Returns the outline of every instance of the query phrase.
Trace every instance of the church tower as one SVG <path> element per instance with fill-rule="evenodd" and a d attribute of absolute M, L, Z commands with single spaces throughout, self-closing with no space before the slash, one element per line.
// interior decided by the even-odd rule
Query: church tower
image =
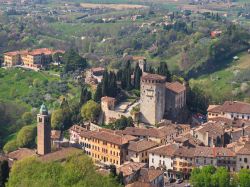
<path fill-rule="evenodd" d="M 47 107 L 43 104 L 42 105 L 39 113 L 37 116 L 37 153 L 40 155 L 44 155 L 51 152 L 51 131 L 50 118 Z"/>

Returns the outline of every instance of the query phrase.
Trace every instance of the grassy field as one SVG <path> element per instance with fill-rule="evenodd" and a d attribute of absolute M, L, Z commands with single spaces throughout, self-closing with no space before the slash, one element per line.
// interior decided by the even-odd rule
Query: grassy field
<path fill-rule="evenodd" d="M 56 103 L 61 95 L 69 96 L 70 97 L 78 92 L 76 87 L 75 87 L 69 83 L 64 83 L 64 85 L 60 85 L 60 78 L 57 76 L 49 74 L 49 72 L 37 72 L 20 69 L 14 68 L 16 69 L 6 69 L 1 68 L 0 71 L 0 100 L 3 101 L 18 103 L 23 106 L 30 108 L 34 107 L 38 107 L 42 102 L 46 102 L 49 108 L 54 108 Z M 64 88 L 65 86 L 68 87 L 66 90 Z M 65 91 L 61 91 L 62 88 Z"/>
<path fill-rule="evenodd" d="M 196 79 L 191 79 L 190 82 L 191 87 L 195 85 L 196 85 L 206 92 L 205 93 L 212 98 L 212 102 L 216 103 L 220 103 L 224 101 L 225 100 L 233 100 L 237 99 L 242 100 L 249 100 L 250 94 L 249 96 L 249 91 L 248 87 L 249 83 L 249 80 L 242 81 L 238 81 L 238 77 L 246 70 L 250 68 L 250 54 L 249 54 L 245 52 L 238 55 L 239 59 L 238 61 L 230 60 L 229 65 L 229 66 L 222 70 L 212 73 L 213 74 L 204 75 Z M 242 87 L 246 87 L 246 90 L 245 88 L 243 89 Z"/>

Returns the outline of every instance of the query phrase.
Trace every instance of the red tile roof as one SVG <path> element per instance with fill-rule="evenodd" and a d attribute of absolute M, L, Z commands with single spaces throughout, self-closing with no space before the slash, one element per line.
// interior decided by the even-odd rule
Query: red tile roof
<path fill-rule="evenodd" d="M 140 176 L 138 180 L 138 181 L 145 182 L 151 182 L 160 176 L 163 175 L 164 172 L 165 171 L 152 169 L 142 168 L 140 172 Z"/>
<path fill-rule="evenodd" d="M 75 154 L 81 154 L 83 153 L 81 149 L 78 149 L 73 147 L 69 147 L 67 148 L 63 148 L 60 150 L 50 153 L 47 154 L 39 157 L 40 160 L 45 162 L 56 161 L 62 161 Z"/>
<path fill-rule="evenodd" d="M 128 147 L 128 151 L 129 150 L 136 152 L 140 152 L 148 150 L 154 147 L 158 146 L 159 145 L 155 142 L 146 140 L 142 139 L 144 140 L 140 140 L 135 142 L 130 142 Z"/>
<path fill-rule="evenodd" d="M 177 82 L 167 83 L 166 82 L 166 87 L 167 89 L 173 91 L 171 92 L 180 93 L 186 90 L 186 87 L 182 84 L 176 81 Z"/>
<path fill-rule="evenodd" d="M 128 136 L 119 135 L 114 132 L 116 131 L 113 131 L 113 133 L 105 131 L 101 131 L 99 132 L 93 133 L 91 136 L 94 138 L 104 141 L 109 142 L 114 144 L 119 145 L 127 144 L 128 142 L 136 139 L 136 137 Z"/>
<path fill-rule="evenodd" d="M 170 156 L 170 157 L 174 155 L 175 151 L 178 149 L 178 145 L 176 144 L 168 144 L 170 145 L 165 145 L 149 150 L 149 153 L 153 153 L 158 155 L 169 156 Z"/>
<path fill-rule="evenodd" d="M 148 74 L 144 74 L 141 79 L 144 80 L 148 80 L 161 81 L 165 81 L 166 79 L 166 77 L 161 75 L 156 74 L 152 74 L 146 73 Z"/>
<path fill-rule="evenodd" d="M 226 112 L 233 113 L 250 114 L 250 104 L 248 103 L 236 101 L 230 102 L 232 101 L 227 101 L 222 105 L 218 106 L 208 110 L 208 112 L 217 113 Z"/>
<path fill-rule="evenodd" d="M 118 173 L 122 172 L 123 176 L 125 177 L 130 175 L 133 174 L 133 173 L 138 171 L 142 168 L 146 166 L 146 163 L 130 162 L 126 163 L 124 163 L 124 164 L 117 168 Z"/>

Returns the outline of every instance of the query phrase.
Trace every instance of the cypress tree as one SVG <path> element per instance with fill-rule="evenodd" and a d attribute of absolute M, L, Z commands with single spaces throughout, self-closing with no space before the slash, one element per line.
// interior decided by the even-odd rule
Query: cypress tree
<path fill-rule="evenodd" d="M 95 91 L 94 98 L 95 103 L 96 102 L 100 102 L 101 101 L 102 93 L 102 83 L 99 83 L 97 86 L 96 93 Z"/>
<path fill-rule="evenodd" d="M 171 75 L 171 74 L 169 70 L 168 71 L 168 67 L 166 63 L 162 62 L 160 62 L 160 65 L 157 70 L 157 74 L 161 75 L 166 76 L 167 81 L 171 82 L 171 78 L 172 80 Z"/>
<path fill-rule="evenodd" d="M 109 85 L 108 87 L 109 84 L 109 75 L 107 71 L 108 70 L 105 70 L 103 75 L 102 86 L 102 96 L 107 96 L 108 94 Z"/>
<path fill-rule="evenodd" d="M 142 75 L 142 70 L 140 68 L 138 63 L 137 63 L 135 68 L 134 75 L 134 88 L 136 89 L 140 89 L 140 79 Z"/>
<path fill-rule="evenodd" d="M 81 91 L 80 100 L 80 106 L 81 106 L 89 100 L 91 99 L 91 92 L 89 91 L 88 90 L 86 87 L 82 87 Z"/>

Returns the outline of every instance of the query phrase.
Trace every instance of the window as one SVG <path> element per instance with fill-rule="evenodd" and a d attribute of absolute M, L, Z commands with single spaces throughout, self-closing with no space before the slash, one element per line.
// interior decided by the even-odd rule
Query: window
<path fill-rule="evenodd" d="M 239 161 L 242 161 L 241 157 L 240 159 L 239 157 Z"/>
<path fill-rule="evenodd" d="M 244 162 L 247 163 L 247 158 L 244 158 Z"/>
<path fill-rule="evenodd" d="M 154 159 L 152 159 L 152 163 L 154 163 Z"/>

